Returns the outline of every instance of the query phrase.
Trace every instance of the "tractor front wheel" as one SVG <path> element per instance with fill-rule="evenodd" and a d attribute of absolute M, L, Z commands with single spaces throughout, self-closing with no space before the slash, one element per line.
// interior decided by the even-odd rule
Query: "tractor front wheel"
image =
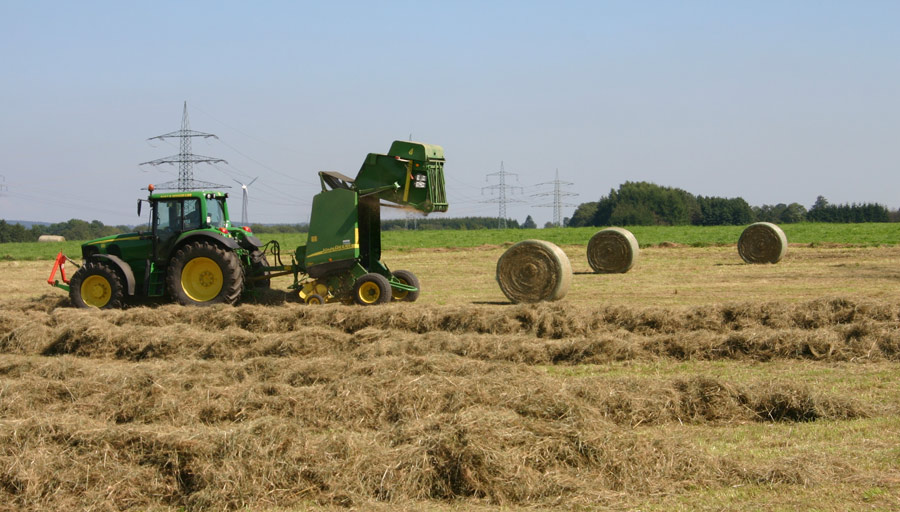
<path fill-rule="evenodd" d="M 219 303 L 234 304 L 240 297 L 243 290 L 243 273 L 239 258 L 235 253 L 207 241 L 198 241 L 186 245 L 180 248 L 171 259 L 167 271 L 166 282 L 169 293 L 179 304 L 206 306 Z"/>
<path fill-rule="evenodd" d="M 367 273 L 360 277 L 355 283 L 353 289 L 353 299 L 357 304 L 367 306 L 388 303 L 391 299 L 391 288 L 389 280 L 380 274 L 374 273 Z"/>
<path fill-rule="evenodd" d="M 393 273 L 393 277 L 403 284 L 415 287 L 417 291 L 412 291 L 396 289 L 392 289 L 392 296 L 393 300 L 400 301 L 415 302 L 419 296 L 420 285 L 418 279 L 412 272 L 405 270 L 398 270 Z"/>
<path fill-rule="evenodd" d="M 96 261 L 87 263 L 76 271 L 69 283 L 70 287 L 69 294 L 73 305 L 80 308 L 87 308 L 91 307 L 103 309 L 113 309 L 122 307 L 124 299 L 124 291 L 121 278 L 112 266 L 102 262 Z"/>

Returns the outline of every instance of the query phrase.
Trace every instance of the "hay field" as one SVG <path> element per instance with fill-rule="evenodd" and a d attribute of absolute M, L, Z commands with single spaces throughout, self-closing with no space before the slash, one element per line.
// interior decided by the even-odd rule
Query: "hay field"
<path fill-rule="evenodd" d="M 167 305 L 108 312 L 70 309 L 65 293 L 45 285 L 51 262 L 0 261 L 0 510 L 513 510 L 526 509 L 583 510 L 895 510 L 900 508 L 900 247 L 792 247 L 778 265 L 745 265 L 733 246 L 694 248 L 674 246 L 643 249 L 639 263 L 628 274 L 591 274 L 582 246 L 564 246 L 576 275 L 564 301 L 529 306 L 508 304 L 493 277 L 503 246 L 486 247 L 385 252 L 388 266 L 415 271 L 424 286 L 419 303 L 367 308 L 333 305 L 306 307 L 285 293 L 273 293 L 261 303 L 199 309 Z"/>

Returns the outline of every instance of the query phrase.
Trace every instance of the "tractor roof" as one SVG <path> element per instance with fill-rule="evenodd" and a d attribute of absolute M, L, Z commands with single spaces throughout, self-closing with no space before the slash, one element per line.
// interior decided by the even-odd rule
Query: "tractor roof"
<path fill-rule="evenodd" d="M 211 196 L 217 198 L 222 197 L 227 198 L 228 194 L 220 191 L 202 190 L 194 190 L 192 191 L 175 191 L 169 192 L 151 193 L 150 199 L 167 199 L 190 198 L 205 198 Z"/>

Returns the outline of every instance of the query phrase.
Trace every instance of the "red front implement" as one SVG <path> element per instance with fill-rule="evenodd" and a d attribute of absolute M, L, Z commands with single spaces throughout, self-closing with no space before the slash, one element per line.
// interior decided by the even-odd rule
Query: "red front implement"
<path fill-rule="evenodd" d="M 77 267 L 80 266 L 76 263 L 67 257 L 61 252 L 59 252 L 56 258 L 50 275 L 47 281 L 51 286 L 57 287 L 69 291 L 69 285 L 68 287 L 69 279 L 66 277 L 65 264 L 67 260 Z M 59 270 L 61 278 L 64 284 L 60 283 L 60 281 L 55 279 L 55 278 L 58 269 Z"/>

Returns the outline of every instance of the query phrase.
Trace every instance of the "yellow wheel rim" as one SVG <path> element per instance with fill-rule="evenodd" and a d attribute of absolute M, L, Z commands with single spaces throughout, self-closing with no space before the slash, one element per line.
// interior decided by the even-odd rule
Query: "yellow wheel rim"
<path fill-rule="evenodd" d="M 314 305 L 320 305 L 322 304 L 322 300 L 318 297 L 310 297 L 312 298 L 308 299 L 307 304 Z"/>
<path fill-rule="evenodd" d="M 87 306 L 101 308 L 107 305 L 112 296 L 110 283 L 105 277 L 98 275 L 92 275 L 83 280 L 80 292 L 82 300 Z"/>
<path fill-rule="evenodd" d="M 369 281 L 362 284 L 359 288 L 358 293 L 360 300 L 366 304 L 373 304 L 377 302 L 381 296 L 381 288 L 374 282 Z"/>
<path fill-rule="evenodd" d="M 198 257 L 189 261 L 184 267 L 181 276 L 181 282 L 182 288 L 189 298 L 197 302 L 206 302 L 211 300 L 218 296 L 222 289 L 224 283 L 223 272 L 217 263 L 210 258 L 202 257 Z"/>
<path fill-rule="evenodd" d="M 408 296 L 410 292 L 408 290 L 404 290 L 392 288 L 392 296 L 394 300 L 400 301 L 404 299 Z M 408 285 L 407 281 L 401 278 L 394 276 L 401 284 Z"/>

